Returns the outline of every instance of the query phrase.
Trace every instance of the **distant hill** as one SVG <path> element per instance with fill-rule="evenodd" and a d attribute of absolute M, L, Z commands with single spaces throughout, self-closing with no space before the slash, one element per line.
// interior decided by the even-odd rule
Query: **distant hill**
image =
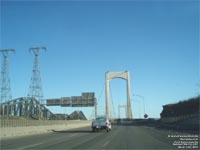
<path fill-rule="evenodd" d="M 87 119 L 82 111 L 75 111 L 70 114 L 71 115 L 65 114 L 54 114 L 56 117 L 55 116 L 56 120 L 87 120 Z"/>
<path fill-rule="evenodd" d="M 68 117 L 68 119 L 73 120 L 77 120 L 75 119 L 82 120 L 87 120 L 87 119 L 82 111 L 75 111 L 71 113 Z"/>
<path fill-rule="evenodd" d="M 163 118 L 172 117 L 176 117 L 190 115 L 199 115 L 200 111 L 200 96 L 197 97 L 188 99 L 188 100 L 179 101 L 178 103 L 172 104 L 163 105 L 163 109 L 160 115 L 162 119 Z"/>

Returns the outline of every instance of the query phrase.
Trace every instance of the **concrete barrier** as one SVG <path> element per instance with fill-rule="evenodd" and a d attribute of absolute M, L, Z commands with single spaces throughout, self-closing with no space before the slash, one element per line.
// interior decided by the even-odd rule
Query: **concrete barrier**
<path fill-rule="evenodd" d="M 0 128 L 0 138 L 2 139 L 6 138 L 22 136 L 27 135 L 40 134 L 55 131 L 67 130 L 90 126 L 91 125 L 91 121 L 66 121 L 68 122 L 64 124 L 52 125 L 48 125 L 34 126 L 10 127 L 6 127 Z"/>

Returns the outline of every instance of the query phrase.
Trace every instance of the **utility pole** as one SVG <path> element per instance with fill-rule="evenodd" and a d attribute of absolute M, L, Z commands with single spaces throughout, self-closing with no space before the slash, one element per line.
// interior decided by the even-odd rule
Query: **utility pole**
<path fill-rule="evenodd" d="M 11 88 L 10 84 L 9 71 L 9 54 L 15 52 L 15 50 L 13 49 L 1 49 L 0 52 L 1 52 L 3 56 L 3 60 L 1 72 L 1 79 L 0 86 L 1 84 L 0 91 L 0 95 L 1 93 L 0 99 L 0 103 L 6 102 L 7 101 L 11 99 L 12 99 Z"/>
<path fill-rule="evenodd" d="M 95 98 L 95 120 L 97 117 L 97 100 Z"/>
<path fill-rule="evenodd" d="M 40 46 L 42 47 L 33 47 L 29 49 L 29 52 L 32 52 L 34 55 L 34 63 L 32 73 L 31 83 L 29 87 L 29 90 L 28 97 L 31 97 L 37 99 L 39 102 L 39 107 L 40 105 L 39 112 L 39 118 L 42 118 L 42 110 L 41 105 L 43 104 L 43 100 L 42 97 L 43 99 L 42 83 L 40 73 L 40 52 L 42 51 L 46 51 L 46 47 Z"/>

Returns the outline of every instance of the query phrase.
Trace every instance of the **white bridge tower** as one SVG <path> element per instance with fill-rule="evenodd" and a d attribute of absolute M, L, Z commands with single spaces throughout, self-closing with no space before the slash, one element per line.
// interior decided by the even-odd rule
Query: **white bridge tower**
<path fill-rule="evenodd" d="M 106 99 L 105 97 L 106 101 L 106 117 L 110 119 L 111 115 L 110 117 L 110 88 L 109 90 L 110 84 L 110 80 L 117 78 L 119 78 L 123 79 L 127 81 L 127 110 L 126 108 L 127 112 L 126 115 L 127 119 L 132 119 L 131 101 L 130 84 L 130 75 L 128 71 L 124 71 L 126 72 L 106 72 L 105 79 L 105 93 Z"/>

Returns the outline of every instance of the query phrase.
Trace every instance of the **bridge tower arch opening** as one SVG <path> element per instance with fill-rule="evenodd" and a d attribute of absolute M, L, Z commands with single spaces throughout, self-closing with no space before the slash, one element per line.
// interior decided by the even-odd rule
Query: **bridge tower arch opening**
<path fill-rule="evenodd" d="M 123 108 L 125 109 L 126 116 L 127 114 L 127 105 L 118 105 L 118 119 L 121 119 L 121 114 L 120 109 Z"/>
<path fill-rule="evenodd" d="M 119 78 L 125 80 L 126 80 L 127 86 L 126 85 L 127 89 L 127 103 L 126 107 L 127 105 L 126 111 L 127 109 L 126 118 L 128 119 L 132 119 L 131 101 L 130 79 L 130 75 L 128 71 L 124 71 L 126 72 L 106 72 L 105 77 L 105 92 L 106 108 L 106 117 L 110 119 L 111 118 L 110 111 L 110 87 L 109 89 L 110 85 L 110 80 L 117 78 Z"/>

